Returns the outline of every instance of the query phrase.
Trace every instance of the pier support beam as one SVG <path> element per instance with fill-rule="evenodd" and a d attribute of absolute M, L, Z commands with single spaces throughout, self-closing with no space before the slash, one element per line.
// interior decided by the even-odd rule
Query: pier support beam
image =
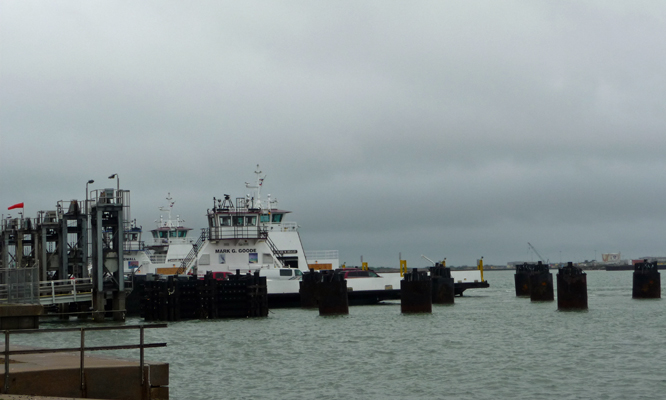
<path fill-rule="evenodd" d="M 113 293 L 112 301 L 113 319 L 115 321 L 125 321 L 125 317 L 126 311 L 125 312 L 126 294 L 124 291 L 117 291 Z"/>
<path fill-rule="evenodd" d="M 106 300 L 105 295 L 103 291 L 93 291 L 93 298 L 92 307 L 93 311 L 92 313 L 94 322 L 104 322 L 105 318 L 105 310 Z"/>
<path fill-rule="evenodd" d="M 582 269 L 574 266 L 570 261 L 567 266 L 559 269 L 557 276 L 558 310 L 583 310 L 588 308 L 588 302 L 586 276 Z"/>
<path fill-rule="evenodd" d="M 642 299 L 661 298 L 661 289 L 660 274 L 657 267 L 657 262 L 649 262 L 645 259 L 643 263 L 639 263 L 634 266 L 633 281 L 632 298 L 637 299 Z"/>
<path fill-rule="evenodd" d="M 419 272 L 415 268 L 412 273 L 407 273 L 401 281 L 401 313 L 432 313 L 432 280 L 428 277 L 426 272 Z"/>

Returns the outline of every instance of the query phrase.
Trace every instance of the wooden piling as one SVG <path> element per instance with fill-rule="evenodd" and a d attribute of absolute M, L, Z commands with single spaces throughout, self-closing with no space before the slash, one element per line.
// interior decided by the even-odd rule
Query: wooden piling
<path fill-rule="evenodd" d="M 558 310 L 588 309 L 588 301 L 587 290 L 586 275 L 581 268 L 573 266 L 573 263 L 569 262 L 567 266 L 559 269 L 557 276 L 557 287 L 558 299 L 557 297 Z"/>
<path fill-rule="evenodd" d="M 632 298 L 637 299 L 644 299 L 661 298 L 661 291 L 660 274 L 657 267 L 657 262 L 649 262 L 645 259 L 642 263 L 638 263 L 634 265 L 633 281 Z"/>
<path fill-rule="evenodd" d="M 401 281 L 401 289 L 400 293 L 401 299 L 401 313 L 432 313 L 432 280 L 428 277 L 426 272 L 419 272 L 415 268 L 412 273 L 407 273 Z"/>

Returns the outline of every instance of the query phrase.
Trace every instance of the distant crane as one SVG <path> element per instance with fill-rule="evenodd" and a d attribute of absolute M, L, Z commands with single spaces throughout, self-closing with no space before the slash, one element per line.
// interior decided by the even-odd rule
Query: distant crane
<path fill-rule="evenodd" d="M 543 259 L 543 258 L 532 244 L 528 242 L 528 245 L 531 249 L 538 257 L 543 264 L 548 264 L 548 261 Z"/>

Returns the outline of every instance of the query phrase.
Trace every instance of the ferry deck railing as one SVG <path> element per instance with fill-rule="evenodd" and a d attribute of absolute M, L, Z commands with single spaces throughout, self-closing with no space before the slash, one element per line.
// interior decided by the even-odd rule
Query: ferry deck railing
<path fill-rule="evenodd" d="M 3 393 L 8 393 L 10 380 L 10 355 L 33 354 L 66 353 L 80 352 L 80 386 L 82 397 L 86 398 L 85 373 L 85 351 L 103 351 L 127 349 L 140 349 L 140 354 L 139 367 L 141 386 L 145 386 L 144 367 L 144 349 L 149 348 L 166 347 L 167 343 L 144 343 L 144 330 L 148 328 L 162 328 L 167 327 L 167 324 L 152 324 L 148 325 L 137 325 L 123 326 L 76 328 L 54 329 L 14 330 L 4 330 L 5 341 L 4 350 L 4 362 L 5 368 Z M 51 333 L 52 332 L 80 332 L 80 347 L 48 349 L 40 349 L 10 350 L 10 335 L 15 334 Z M 126 330 L 128 329 L 139 329 L 140 333 L 139 344 L 133 345 L 97 346 L 85 347 L 85 331 L 92 331 L 117 330 Z"/>

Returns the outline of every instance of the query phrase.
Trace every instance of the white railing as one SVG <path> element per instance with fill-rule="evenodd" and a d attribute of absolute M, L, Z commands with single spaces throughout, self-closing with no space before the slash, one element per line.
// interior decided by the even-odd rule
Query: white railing
<path fill-rule="evenodd" d="M 293 231 L 297 230 L 298 226 L 299 225 L 295 222 L 294 222 L 288 221 L 290 222 L 282 222 L 281 225 L 281 231 Z"/>
<path fill-rule="evenodd" d="M 92 278 L 78 278 L 74 279 L 47 281 L 43 281 L 39 283 L 40 304 L 54 304 L 67 302 L 88 301 L 92 299 L 92 288 L 93 290 Z"/>

